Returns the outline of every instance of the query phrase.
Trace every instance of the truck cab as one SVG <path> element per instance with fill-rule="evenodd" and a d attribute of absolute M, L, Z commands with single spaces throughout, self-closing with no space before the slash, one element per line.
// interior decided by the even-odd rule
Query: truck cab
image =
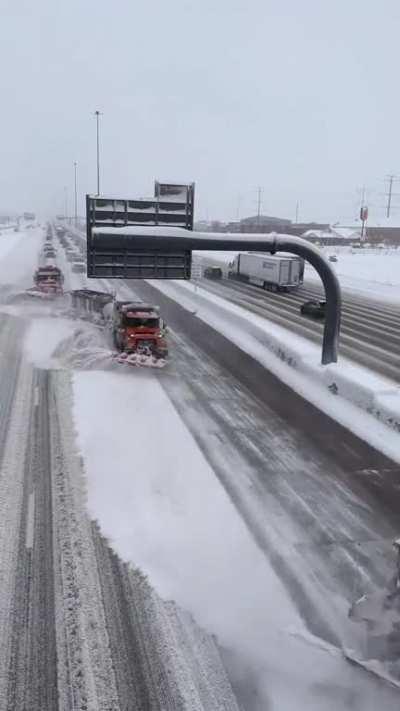
<path fill-rule="evenodd" d="M 50 294 L 63 294 L 63 286 L 64 278 L 61 271 L 58 267 L 51 265 L 43 267 L 39 267 L 34 274 L 34 283 L 36 288 L 43 293 Z"/>
<path fill-rule="evenodd" d="M 164 358 L 169 354 L 165 337 L 166 326 L 161 317 L 157 307 L 139 302 L 127 302 L 115 301 L 113 313 L 113 334 L 115 346 L 119 351 L 129 353 L 149 353 L 158 358 Z"/>

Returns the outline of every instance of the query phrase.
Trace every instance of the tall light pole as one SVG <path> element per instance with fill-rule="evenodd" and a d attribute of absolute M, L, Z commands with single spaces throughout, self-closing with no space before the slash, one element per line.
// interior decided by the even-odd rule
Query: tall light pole
<path fill-rule="evenodd" d="M 102 115 L 100 111 L 96 110 L 94 114 L 96 117 L 96 128 L 97 150 L 97 195 L 101 194 L 100 193 L 100 166 L 99 143 L 99 117 Z"/>
<path fill-rule="evenodd" d="M 68 190 L 67 186 L 64 186 L 64 208 L 65 222 L 67 222 L 68 214 Z"/>
<path fill-rule="evenodd" d="M 75 228 L 77 228 L 78 215 L 77 214 L 77 163 L 75 160 L 74 165 L 74 203 L 75 201 L 74 208 Z"/>

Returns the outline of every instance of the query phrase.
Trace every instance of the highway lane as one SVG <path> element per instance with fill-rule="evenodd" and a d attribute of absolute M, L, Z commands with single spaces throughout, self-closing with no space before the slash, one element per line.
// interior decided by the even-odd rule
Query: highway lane
<path fill-rule="evenodd" d="M 400 310 L 395 307 L 354 296 L 344 290 L 340 342 L 340 354 L 393 380 L 400 383 Z M 219 281 L 201 279 L 198 284 L 208 291 L 250 311 L 318 344 L 322 343 L 323 324 L 300 314 L 300 305 L 311 298 L 322 298 L 322 288 L 312 283 L 307 283 L 296 291 L 287 294 L 267 292 L 258 287 L 225 278 Z"/>
<path fill-rule="evenodd" d="M 27 708 L 34 710 L 53 711 L 58 708 L 57 664 L 54 587 L 53 519 L 52 514 L 48 390 L 48 373 L 36 371 L 34 375 L 30 403 L 30 425 L 27 434 L 27 448 L 25 458 L 23 500 L 18 549 L 14 597 L 12 647 L 8 692 L 8 710 Z"/>
<path fill-rule="evenodd" d="M 339 644 L 338 629 L 348 627 L 347 616 L 348 606 L 358 596 L 381 588 L 393 572 L 391 542 L 399 533 L 400 490 L 398 485 L 400 467 L 343 428 L 297 395 L 236 346 L 148 284 L 131 281 L 135 294 L 148 301 L 158 303 L 171 329 L 171 364 L 158 377 L 180 415 L 190 430 L 254 536 L 282 580 L 309 629 L 315 634 L 335 644 Z"/>
<path fill-rule="evenodd" d="M 64 711 L 71 709 L 90 711 L 187 711 L 239 711 L 216 645 L 190 618 L 182 622 L 182 612 L 172 603 L 162 601 L 139 571 L 121 561 L 90 519 L 86 510 L 85 485 L 81 458 L 76 448 L 70 376 L 66 371 L 53 372 L 36 368 L 25 359 L 23 344 L 28 320 L 0 314 L 0 453 L 1 457 L 0 542 L 0 708 L 9 711 Z M 208 678 L 206 671 L 212 657 L 216 673 L 212 680 Z M 187 636 L 187 644 L 181 647 L 177 643 L 183 634 Z M 49 330 L 55 321 L 49 317 Z"/>

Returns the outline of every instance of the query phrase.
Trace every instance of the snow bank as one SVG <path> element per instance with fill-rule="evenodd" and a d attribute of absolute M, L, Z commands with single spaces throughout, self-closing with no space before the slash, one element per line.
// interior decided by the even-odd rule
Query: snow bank
<path fill-rule="evenodd" d="M 400 390 L 396 384 L 342 358 L 339 363 L 326 366 L 320 365 L 321 348 L 275 324 L 198 287 L 196 293 L 192 284 L 181 282 L 163 282 L 154 280 L 149 283 L 214 328 L 262 364 L 302 396 L 359 436 L 396 461 L 400 461 L 400 450 L 398 433 L 400 429 Z"/>

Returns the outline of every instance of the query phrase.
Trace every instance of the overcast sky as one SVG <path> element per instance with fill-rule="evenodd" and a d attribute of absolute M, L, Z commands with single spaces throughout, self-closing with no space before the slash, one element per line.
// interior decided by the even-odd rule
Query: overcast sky
<path fill-rule="evenodd" d="M 1 16 L 0 209 L 31 209 L 53 213 L 64 210 L 64 186 L 68 186 L 70 209 L 73 195 L 73 161 L 78 161 L 80 212 L 84 209 L 84 194 L 96 190 L 95 109 L 101 110 L 101 192 L 128 197 L 150 194 L 154 178 L 197 182 L 197 218 L 236 218 L 256 213 L 256 186 L 263 186 L 263 213 L 294 218 L 297 199 L 300 203 L 300 218 L 332 220 L 354 216 L 358 202 L 357 189 L 366 183 L 377 216 L 382 214 L 385 174 L 400 172 L 400 78 L 399 74 L 400 0 L 129 0 L 0 0 Z"/>

